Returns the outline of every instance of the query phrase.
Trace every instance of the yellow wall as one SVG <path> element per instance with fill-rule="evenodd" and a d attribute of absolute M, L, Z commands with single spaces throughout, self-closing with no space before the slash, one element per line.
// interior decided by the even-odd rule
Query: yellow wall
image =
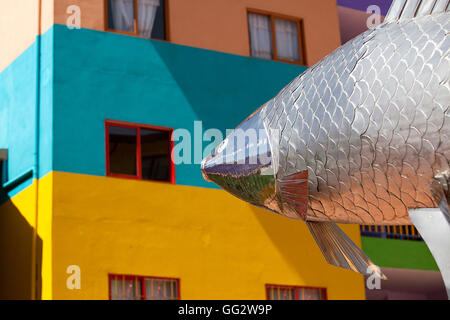
<path fill-rule="evenodd" d="M 0 207 L 0 299 L 30 299 L 32 291 L 31 275 L 32 269 L 32 256 L 33 248 L 32 241 L 35 229 L 35 202 L 36 190 L 35 183 L 24 190 L 18 195 L 4 203 Z"/>
<path fill-rule="evenodd" d="M 340 45 L 340 34 L 336 0 L 322 0 L 318 1 L 304 0 L 191 0 L 168 0 L 168 10 L 169 40 L 174 43 L 246 56 L 250 56 L 249 38 L 247 20 L 247 8 L 258 9 L 291 16 L 303 19 L 304 25 L 307 61 L 309 65 L 314 64 Z M 78 5 L 81 10 L 81 27 L 103 31 L 105 27 L 105 0 L 56 0 L 55 5 L 55 23 L 66 24 L 68 16 L 66 10 L 69 5 Z"/>
<path fill-rule="evenodd" d="M 53 24 L 53 0 L 1 0 L 0 5 L 0 11 L 2 14 L 0 21 L 0 73 L 4 69 L 35 41 L 37 35 L 45 33 Z M 39 2 L 41 2 L 41 32 L 39 32 L 38 15 Z"/>
<path fill-rule="evenodd" d="M 51 235 L 52 173 L 37 181 L 35 180 L 32 184 L 17 195 L 0 206 L 0 299 L 14 299 L 51 298 L 51 247 Z M 37 282 L 33 282 L 33 265 L 36 265 Z M 37 187 L 39 191 L 39 201 L 36 203 Z M 38 219 L 36 219 L 37 205 L 38 203 Z M 36 235 L 36 223 L 38 226 Z"/>
<path fill-rule="evenodd" d="M 37 231 L 37 236 L 41 241 L 42 246 L 41 251 L 41 257 L 37 256 L 37 260 L 40 265 L 40 272 L 41 283 L 37 283 L 38 289 L 38 295 L 43 299 L 52 299 L 53 295 L 52 291 L 53 265 L 54 261 L 57 257 L 53 257 L 53 221 L 53 173 L 49 173 L 44 177 L 39 180 L 39 203 L 38 201 L 39 207 L 37 223 L 38 224 Z"/>
<path fill-rule="evenodd" d="M 331 266 L 326 263 L 305 224 L 252 207 L 221 190 L 217 190 L 76 174 L 54 172 L 53 231 L 53 299 L 108 299 L 108 273 L 181 278 L 181 299 L 265 299 L 264 285 L 268 283 L 290 285 L 328 287 L 328 299 L 365 299 L 363 277 L 356 273 Z M 81 290 L 69 290 L 66 286 L 67 277 L 66 270 L 69 265 L 78 265 L 81 269 Z M 359 245 L 359 230 L 357 226 L 343 226 L 344 231 Z"/>

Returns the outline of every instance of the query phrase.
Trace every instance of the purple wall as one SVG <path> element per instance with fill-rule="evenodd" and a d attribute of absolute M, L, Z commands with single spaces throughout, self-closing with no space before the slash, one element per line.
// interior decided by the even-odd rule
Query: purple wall
<path fill-rule="evenodd" d="M 438 271 L 414 270 L 407 269 L 385 268 L 381 268 L 388 280 L 381 280 L 381 288 L 370 290 L 366 288 L 366 300 L 447 300 L 447 295 L 445 285 L 442 279 L 441 273 Z M 365 278 L 367 282 L 367 276 Z"/>
<path fill-rule="evenodd" d="M 338 6 L 338 11 L 340 23 L 341 42 L 344 43 L 360 34 L 361 33 L 367 30 L 367 20 L 371 14 L 366 13 L 367 8 L 372 5 L 378 5 L 381 10 L 382 20 L 383 20 L 391 4 L 392 0 L 359 0 L 357 1 L 353 0 L 337 0 Z"/>
<path fill-rule="evenodd" d="M 340 6 L 365 12 L 368 7 L 372 5 L 376 5 L 380 7 L 381 11 L 381 13 L 384 17 L 386 15 L 391 4 L 392 0 L 341 0 L 337 0 L 338 6 Z"/>

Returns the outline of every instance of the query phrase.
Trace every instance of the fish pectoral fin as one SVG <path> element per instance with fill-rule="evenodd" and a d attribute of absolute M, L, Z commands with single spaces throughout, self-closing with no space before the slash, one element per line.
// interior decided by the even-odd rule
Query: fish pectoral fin
<path fill-rule="evenodd" d="M 323 254 L 327 262 L 335 266 L 355 271 L 366 275 L 370 275 L 374 274 L 378 275 L 381 279 L 386 280 L 387 278 L 383 275 L 381 271 L 367 256 L 334 222 L 318 222 L 306 221 L 307 224 L 315 240 Z"/>
<path fill-rule="evenodd" d="M 431 192 L 434 198 L 440 209 L 447 217 L 448 218 L 450 218 L 450 209 L 447 197 L 449 197 L 450 193 L 448 189 L 450 183 L 447 179 L 443 180 L 434 178 L 431 184 Z"/>
<path fill-rule="evenodd" d="M 305 220 L 306 216 L 308 200 L 308 171 L 304 170 L 287 176 L 279 180 L 278 179 L 279 188 L 282 200 L 303 219 Z"/>

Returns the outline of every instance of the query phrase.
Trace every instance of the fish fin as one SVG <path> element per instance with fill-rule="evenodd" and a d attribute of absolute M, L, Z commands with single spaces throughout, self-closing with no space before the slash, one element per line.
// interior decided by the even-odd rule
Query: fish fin
<path fill-rule="evenodd" d="M 279 188 L 283 201 L 288 204 L 291 209 L 294 210 L 304 221 L 306 218 L 307 207 L 308 201 L 308 170 L 304 170 L 287 176 L 278 181 L 279 185 Z"/>
<path fill-rule="evenodd" d="M 387 22 L 391 22 L 405 20 L 426 15 L 440 13 L 444 12 L 448 5 L 448 0 L 393 0 L 393 1 L 384 21 Z"/>
<path fill-rule="evenodd" d="M 369 275 L 374 273 L 384 280 L 387 279 L 380 270 L 367 256 L 361 249 L 357 247 L 353 241 L 333 222 L 320 222 L 306 221 L 307 225 L 311 232 L 315 240 L 322 252 L 327 262 L 335 266 L 355 271 L 362 274 Z"/>
<path fill-rule="evenodd" d="M 442 181 L 434 178 L 431 184 L 431 192 L 433 196 L 441 211 L 449 218 L 450 218 L 450 209 L 447 198 L 450 194 L 447 190 L 447 195 L 446 192 L 445 192 L 449 185 L 448 181 L 444 182 L 440 182 Z"/>

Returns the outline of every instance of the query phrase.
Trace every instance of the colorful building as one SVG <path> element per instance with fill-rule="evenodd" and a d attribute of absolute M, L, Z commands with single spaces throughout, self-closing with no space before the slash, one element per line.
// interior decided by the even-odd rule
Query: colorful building
<path fill-rule="evenodd" d="M 206 130 L 233 128 L 299 74 L 340 45 L 338 6 L 334 0 L 311 1 L 307 0 L 189 0 L 8 0 L 2 2 L 0 25 L 0 158 L 2 176 L 1 201 L 1 242 L 0 298 L 45 299 L 278 299 L 282 298 L 365 299 L 365 281 L 362 275 L 328 265 L 305 225 L 252 207 L 202 179 L 197 158 L 211 140 Z M 423 259 L 393 262 L 390 240 L 361 237 L 359 226 L 344 225 L 344 231 L 385 267 L 416 269 Z M 194 141 L 191 149 L 177 153 L 176 132 L 188 133 Z M 420 251 L 429 255 L 424 242 L 406 242 L 400 250 Z M 423 269 L 437 269 L 430 255 Z M 191 163 L 178 163 L 179 158 L 193 159 Z M 176 153 L 175 163 L 169 155 Z"/>

